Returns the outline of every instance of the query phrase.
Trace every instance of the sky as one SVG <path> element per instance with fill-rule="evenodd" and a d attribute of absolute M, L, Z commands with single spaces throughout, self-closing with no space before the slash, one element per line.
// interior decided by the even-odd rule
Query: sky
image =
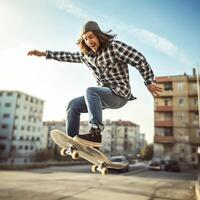
<path fill-rule="evenodd" d="M 135 48 L 143 54 L 154 71 L 155 76 L 162 76 L 181 75 L 185 73 L 192 75 L 192 68 L 200 64 L 200 0 L 194 0 L 101 0 L 41 0 L 0 0 L 0 90 L 18 90 L 37 97 L 45 101 L 43 120 L 63 120 L 66 116 L 66 108 L 67 104 L 71 99 L 83 95 L 87 87 L 95 86 L 96 82 L 89 69 L 83 64 L 79 64 L 60 62 L 53 60 L 46 60 L 45 58 L 31 57 L 27 56 L 28 51 L 35 49 L 43 51 L 48 50 L 58 50 L 75 52 L 80 50 L 76 44 L 83 24 L 90 20 L 97 21 L 103 31 L 113 30 L 111 32 L 117 34 L 117 39 L 122 41 Z M 136 69 L 129 65 L 130 81 L 133 95 L 137 97 L 137 100 L 131 101 L 122 108 L 115 110 L 107 110 L 103 111 L 103 119 L 118 120 L 128 120 L 140 125 L 140 132 L 145 133 L 148 142 L 153 142 L 154 126 L 154 102 L 152 96 L 144 84 L 144 80 Z M 88 120 L 88 114 L 81 114 L 81 120 Z"/>

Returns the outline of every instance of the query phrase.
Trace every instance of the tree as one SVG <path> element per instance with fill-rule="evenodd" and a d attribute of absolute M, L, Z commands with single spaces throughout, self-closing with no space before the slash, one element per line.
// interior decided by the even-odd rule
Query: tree
<path fill-rule="evenodd" d="M 151 160 L 153 157 L 153 144 L 148 144 L 150 145 L 146 145 L 142 148 L 141 153 L 142 154 L 140 154 L 142 159 L 145 160 Z"/>

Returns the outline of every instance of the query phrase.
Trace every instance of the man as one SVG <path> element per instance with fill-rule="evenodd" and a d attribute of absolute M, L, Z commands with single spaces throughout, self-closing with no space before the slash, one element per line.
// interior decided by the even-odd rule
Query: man
<path fill-rule="evenodd" d="M 102 110 L 108 108 L 116 109 L 122 107 L 130 100 L 136 99 L 131 93 L 131 89 L 129 79 L 128 64 L 135 66 L 143 77 L 147 87 L 153 96 L 158 96 L 162 89 L 155 84 L 153 71 L 143 55 L 133 48 L 120 41 L 115 40 L 115 35 L 110 35 L 112 34 L 102 32 L 98 24 L 93 21 L 89 21 L 83 26 L 80 38 L 78 42 L 81 51 L 73 53 L 60 51 L 49 51 L 43 52 L 35 50 L 29 52 L 27 55 L 44 56 L 48 59 L 54 59 L 60 61 L 82 63 L 86 64 L 92 72 L 96 79 L 99 87 L 89 87 L 83 96 L 74 99 L 69 102 L 67 109 L 66 130 L 69 135 L 74 138 L 74 140 L 87 145 L 97 147 L 101 145 L 101 133 L 103 129 L 102 116 Z M 79 134 L 80 114 L 89 112 L 89 117 L 90 129 L 88 133 L 83 135 Z"/>

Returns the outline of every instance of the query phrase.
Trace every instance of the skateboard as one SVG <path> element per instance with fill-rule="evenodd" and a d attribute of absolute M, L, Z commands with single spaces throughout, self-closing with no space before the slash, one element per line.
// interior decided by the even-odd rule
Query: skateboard
<path fill-rule="evenodd" d="M 77 159 L 80 157 L 88 161 L 93 164 L 91 168 L 91 171 L 95 173 L 97 171 L 104 175 L 108 174 L 108 170 L 109 168 L 114 169 L 123 169 L 125 165 L 121 164 L 115 164 L 111 162 L 109 158 L 108 158 L 100 151 L 92 147 L 81 144 L 73 140 L 73 138 L 69 136 L 65 133 L 59 130 L 52 130 L 50 134 L 52 139 L 57 145 L 61 147 L 60 155 L 65 156 L 70 155 L 73 159 Z"/>

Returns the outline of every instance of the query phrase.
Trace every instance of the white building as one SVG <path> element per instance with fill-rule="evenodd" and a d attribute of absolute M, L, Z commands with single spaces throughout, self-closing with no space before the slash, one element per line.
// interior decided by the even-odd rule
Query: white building
<path fill-rule="evenodd" d="M 105 121 L 105 128 L 102 134 L 103 135 L 103 139 L 102 150 L 103 151 L 109 155 L 112 156 L 116 155 L 135 156 L 137 155 L 139 147 L 139 125 L 129 121 L 124 121 L 118 120 L 120 121 Z"/>
<path fill-rule="evenodd" d="M 0 160 L 4 162 L 28 162 L 30 158 L 30 155 L 34 154 L 36 151 L 41 149 L 43 139 L 42 138 L 42 123 L 43 109 L 44 101 L 40 99 L 24 93 L 17 91 L 7 91 L 1 90 L 0 93 Z"/>

